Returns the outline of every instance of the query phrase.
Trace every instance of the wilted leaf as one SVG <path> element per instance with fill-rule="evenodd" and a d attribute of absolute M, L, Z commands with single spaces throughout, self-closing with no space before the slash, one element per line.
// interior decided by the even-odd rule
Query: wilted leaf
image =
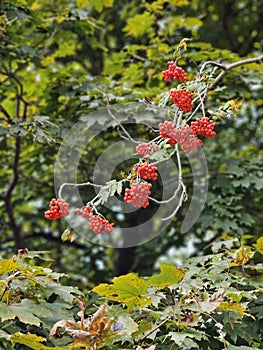
<path fill-rule="evenodd" d="M 171 264 L 161 264 L 160 267 L 161 272 L 158 275 L 150 277 L 148 280 L 149 284 L 156 287 L 160 288 L 164 288 L 179 282 L 185 275 L 185 272 L 180 268 L 178 268 Z"/>
<path fill-rule="evenodd" d="M 62 233 L 61 237 L 62 241 L 65 241 L 70 240 L 68 241 L 73 242 L 75 239 L 75 235 L 74 231 L 72 231 L 68 228 Z"/>
<path fill-rule="evenodd" d="M 143 278 L 139 277 L 133 273 L 126 274 L 128 275 L 113 278 L 113 284 L 101 284 L 91 290 L 93 291 L 109 300 L 117 301 L 125 304 L 128 308 L 128 310 L 132 310 L 138 307 L 142 307 L 150 304 L 152 300 L 148 297 L 145 297 L 144 294 L 147 294 L 148 284 Z"/>

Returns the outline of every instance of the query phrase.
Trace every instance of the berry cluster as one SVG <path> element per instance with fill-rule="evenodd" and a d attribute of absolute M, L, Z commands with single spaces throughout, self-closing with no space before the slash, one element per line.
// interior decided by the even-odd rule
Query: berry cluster
<path fill-rule="evenodd" d="M 185 82 L 187 77 L 187 73 L 180 67 L 177 67 L 175 62 L 173 61 L 168 61 L 168 70 L 162 71 L 162 75 L 164 80 L 167 81 L 171 81 L 172 79 L 182 81 L 180 82 Z"/>
<path fill-rule="evenodd" d="M 174 89 L 171 89 L 170 92 L 170 97 L 174 104 L 184 112 L 191 111 L 193 107 L 193 102 L 192 100 L 193 94 L 188 91 L 189 90 L 183 89 L 178 90 Z"/>
<path fill-rule="evenodd" d="M 147 182 L 142 182 L 140 183 L 132 183 L 131 188 L 126 188 L 124 197 L 124 201 L 125 201 L 130 204 L 137 208 L 142 208 L 140 207 L 146 208 L 149 204 L 149 195 L 151 194 L 150 190 L 152 186 L 153 185 Z"/>
<path fill-rule="evenodd" d="M 94 215 L 91 209 L 88 205 L 84 208 L 79 208 L 76 210 L 77 214 L 83 217 L 84 218 L 89 218 L 88 226 L 94 233 L 99 234 L 103 234 L 107 232 L 111 232 L 114 224 L 109 222 L 108 220 L 104 219 L 98 215 Z"/>
<path fill-rule="evenodd" d="M 50 210 L 46 211 L 44 214 L 45 218 L 49 219 L 50 220 L 56 220 L 64 217 L 68 215 L 69 215 L 69 204 L 63 200 L 61 199 L 56 199 L 54 198 L 50 201 L 49 206 Z"/>
<path fill-rule="evenodd" d="M 112 230 L 114 224 L 109 222 L 109 221 L 97 215 L 94 215 L 92 214 L 89 219 L 88 226 L 94 233 L 98 234 L 102 234 L 113 231 Z"/>
<path fill-rule="evenodd" d="M 157 171 L 156 173 L 157 167 L 152 164 L 150 164 L 146 162 L 144 162 L 134 168 L 134 171 L 138 173 L 141 178 L 147 180 L 156 180 L 158 176 L 158 175 Z"/>
<path fill-rule="evenodd" d="M 83 217 L 84 218 L 89 218 L 93 215 L 91 210 L 90 206 L 87 205 L 85 208 L 79 208 L 76 210 L 77 214 Z"/>
<path fill-rule="evenodd" d="M 180 129 L 176 129 L 176 134 L 175 138 L 182 148 L 185 153 L 192 151 L 190 150 L 195 150 L 198 146 L 202 147 L 202 141 L 192 133 L 191 129 L 188 124 L 187 126 L 184 127 Z"/>
<path fill-rule="evenodd" d="M 142 143 L 138 145 L 137 144 L 136 150 L 137 154 L 144 156 L 148 156 L 152 154 L 157 151 L 158 151 L 159 148 L 158 145 L 154 144 Z"/>
<path fill-rule="evenodd" d="M 206 117 L 200 118 L 193 122 L 191 122 L 191 129 L 194 135 L 198 135 L 203 136 L 210 138 L 216 136 L 216 132 L 214 130 L 215 125 L 214 121 L 210 120 Z"/>
<path fill-rule="evenodd" d="M 170 121 L 165 121 L 164 123 L 160 123 L 159 126 L 160 136 L 165 139 L 168 139 L 169 144 L 172 146 L 173 146 L 177 143 L 175 139 L 176 130 L 174 126 L 174 123 Z"/>

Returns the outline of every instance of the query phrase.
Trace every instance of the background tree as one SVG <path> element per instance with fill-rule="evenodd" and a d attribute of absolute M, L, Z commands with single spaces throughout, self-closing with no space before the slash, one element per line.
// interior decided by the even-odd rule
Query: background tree
<path fill-rule="evenodd" d="M 65 135 L 77 121 L 88 119 L 89 112 L 106 105 L 106 93 L 110 98 L 110 104 L 135 101 L 142 101 L 145 96 L 156 104 L 170 85 L 163 81 L 160 72 L 166 68 L 165 62 L 170 60 L 176 47 L 182 38 L 189 38 L 187 52 L 183 52 L 180 62 L 190 76 L 196 73 L 197 65 L 206 60 L 213 60 L 225 64 L 262 54 L 261 1 L 254 1 L 252 7 L 248 1 L 226 1 L 212 5 L 207 1 L 133 1 L 126 4 L 121 1 L 56 1 L 56 5 L 48 1 L 13 1 L 5 0 L 0 3 L 1 19 L 1 67 L 0 71 L 1 89 L 1 170 L 0 175 L 2 187 L 0 204 L 2 256 L 11 256 L 17 249 L 26 247 L 32 250 L 49 250 L 57 268 L 68 273 L 70 281 L 86 288 L 112 277 L 114 273 L 122 274 L 130 270 L 149 273 L 158 259 L 174 260 L 177 256 L 174 250 L 186 246 L 189 239 L 195 243 L 194 253 L 209 252 L 210 244 L 217 239 L 241 237 L 246 240 L 258 238 L 263 226 L 259 216 L 262 210 L 262 123 L 260 117 L 262 110 L 262 65 L 251 64 L 228 71 L 220 81 L 216 90 L 209 93 L 206 106 L 212 115 L 216 106 L 221 105 L 220 119 L 230 112 L 217 129 L 218 137 L 206 144 L 206 155 L 210 174 L 209 193 L 205 209 L 194 227 L 182 235 L 179 231 L 186 209 L 182 209 L 166 231 L 145 245 L 129 249 L 130 260 L 126 259 L 127 251 L 122 250 L 118 257 L 115 250 L 97 246 L 79 237 L 73 242 L 61 242 L 60 236 L 66 227 L 65 223 L 57 222 L 50 226 L 43 217 L 48 202 L 53 196 L 53 167 L 58 149 Z M 87 158 L 83 157 L 81 175 L 86 182 L 89 178 L 99 151 L 106 144 L 98 139 L 87 152 Z M 109 131 L 105 139 L 113 140 L 119 136 L 113 131 Z"/>

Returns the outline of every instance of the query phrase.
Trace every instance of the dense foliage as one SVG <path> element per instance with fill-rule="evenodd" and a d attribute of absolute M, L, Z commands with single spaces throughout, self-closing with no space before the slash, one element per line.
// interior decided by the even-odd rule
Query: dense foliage
<path fill-rule="evenodd" d="M 7 349 L 41 349 L 66 348 L 76 331 L 91 332 L 83 337 L 87 349 L 105 348 L 170 349 L 245 349 L 262 347 L 262 202 L 263 173 L 262 168 L 262 58 L 262 21 L 262 1 L 225 0 L 220 2 L 177 0 L 165 1 L 71 0 L 64 1 L 28 0 L 2 0 L 0 4 L 0 179 L 1 183 L 0 202 L 1 272 L 0 290 L 1 346 Z M 188 209 L 187 202 L 177 213 L 168 227 L 146 244 L 119 249 L 99 245 L 72 230 L 63 219 L 51 223 L 43 217 L 50 199 L 54 197 L 54 167 L 59 149 L 67 134 L 77 122 L 90 128 L 100 124 L 96 112 L 101 108 L 131 102 L 139 102 L 152 108 L 158 105 L 165 109 L 168 103 L 167 91 L 175 86 L 167 74 L 165 81 L 161 73 L 168 68 L 166 62 L 176 58 L 191 82 L 195 79 L 203 65 L 211 61 L 216 63 L 217 70 L 212 82 L 209 70 L 202 71 L 205 84 L 214 84 L 204 100 L 206 115 L 216 122 L 216 138 L 206 139 L 204 150 L 209 172 L 209 186 L 205 206 L 197 222 L 185 233 L 180 230 Z M 102 137 L 94 138 L 81 156 L 78 172 L 79 182 L 92 181 L 93 169 L 102 151 L 121 138 L 117 128 L 108 127 Z M 155 213 L 153 204 L 144 209 L 120 217 L 113 211 L 102 208 L 102 213 L 121 230 L 134 222 L 138 224 Z M 188 159 L 182 156 L 183 177 L 191 200 L 193 188 L 191 171 Z M 131 134 L 146 141 L 153 137 L 150 129 L 138 124 L 127 129 Z M 115 175 L 130 172 L 130 162 L 121 164 Z M 49 332 L 58 320 L 68 335 L 57 327 L 49 338 Z M 77 336 L 72 350 L 81 348 L 83 339 Z M 88 200 L 92 193 L 83 187 L 80 194 Z M 195 85 L 190 90 L 196 94 L 201 88 Z M 185 76 L 177 72 L 183 85 Z M 123 292 L 118 289 L 123 282 L 126 286 Z M 92 289 L 107 300 L 99 299 Z M 251 58 L 251 63 L 237 64 Z M 203 117 L 201 109 L 197 117 Z"/>

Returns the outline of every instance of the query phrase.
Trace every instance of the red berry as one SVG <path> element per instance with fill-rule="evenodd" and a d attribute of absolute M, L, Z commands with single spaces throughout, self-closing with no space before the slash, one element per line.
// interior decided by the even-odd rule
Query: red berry
<path fill-rule="evenodd" d="M 183 89 L 180 90 L 172 89 L 170 91 L 170 97 L 174 104 L 184 112 L 191 111 L 193 107 L 193 102 L 192 100 L 193 94 L 188 91 L 189 90 Z"/>
<path fill-rule="evenodd" d="M 69 215 L 69 204 L 63 200 L 61 199 L 56 199 L 54 198 L 50 201 L 49 206 L 50 210 L 46 211 L 44 214 L 45 218 L 49 219 L 50 220 L 56 220 L 64 217 L 68 215 Z"/>
<path fill-rule="evenodd" d="M 146 208 L 149 204 L 149 195 L 151 194 L 150 189 L 152 186 L 150 183 L 146 182 L 142 182 L 140 183 L 132 183 L 131 188 L 127 188 L 125 191 L 124 200 L 125 201 L 130 204 L 137 208 L 142 208 L 140 207 Z"/>

